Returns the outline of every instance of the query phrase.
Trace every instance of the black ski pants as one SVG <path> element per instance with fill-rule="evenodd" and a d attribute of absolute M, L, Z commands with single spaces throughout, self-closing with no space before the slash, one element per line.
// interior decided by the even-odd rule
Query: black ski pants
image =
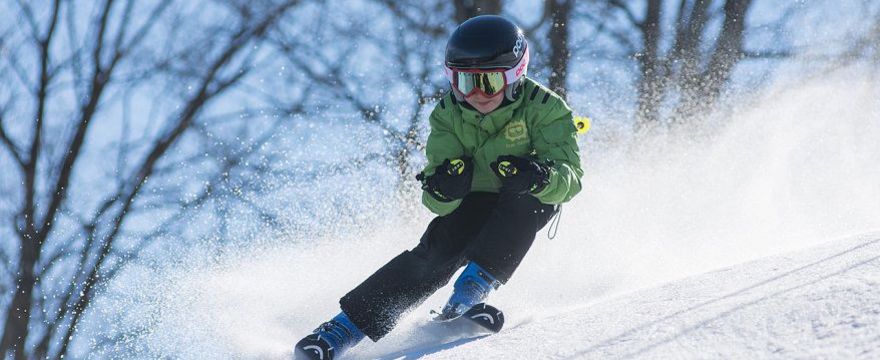
<path fill-rule="evenodd" d="M 417 306 L 436 291 L 447 283 L 455 272 L 470 261 L 474 261 L 504 284 L 509 280 L 531 246 L 539 230 L 545 226 L 557 210 L 557 206 L 542 204 L 534 196 L 474 192 L 467 195 L 457 209 L 448 215 L 436 217 L 431 221 L 417 246 L 395 257 L 340 300 L 341 308 L 362 331 L 373 341 L 377 341 L 391 331 L 400 317 L 408 310 Z"/>

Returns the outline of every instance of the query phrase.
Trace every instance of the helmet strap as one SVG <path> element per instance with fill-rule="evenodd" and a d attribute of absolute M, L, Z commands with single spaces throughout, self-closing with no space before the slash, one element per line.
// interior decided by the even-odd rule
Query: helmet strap
<path fill-rule="evenodd" d="M 521 92 L 524 77 L 520 77 L 516 82 L 507 86 L 504 91 L 505 96 L 510 102 L 516 101 Z"/>

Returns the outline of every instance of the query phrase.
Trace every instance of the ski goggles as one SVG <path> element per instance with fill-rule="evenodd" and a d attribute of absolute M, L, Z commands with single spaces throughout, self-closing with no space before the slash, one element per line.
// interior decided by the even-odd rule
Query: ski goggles
<path fill-rule="evenodd" d="M 507 69 L 466 69 L 444 66 L 444 72 L 453 87 L 467 98 L 479 91 L 488 96 L 493 96 L 498 93 L 503 91 L 508 85 L 513 83 L 526 73 L 529 58 L 528 51 L 513 68 Z"/>

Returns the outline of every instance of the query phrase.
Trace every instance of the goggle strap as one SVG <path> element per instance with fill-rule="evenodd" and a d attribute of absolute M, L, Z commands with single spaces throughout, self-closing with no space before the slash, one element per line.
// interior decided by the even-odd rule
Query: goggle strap
<path fill-rule="evenodd" d="M 507 84 L 514 84 L 520 76 L 526 76 L 529 60 L 529 52 L 527 48 L 524 55 L 517 64 L 517 65 L 512 68 L 505 71 L 504 73 Z"/>

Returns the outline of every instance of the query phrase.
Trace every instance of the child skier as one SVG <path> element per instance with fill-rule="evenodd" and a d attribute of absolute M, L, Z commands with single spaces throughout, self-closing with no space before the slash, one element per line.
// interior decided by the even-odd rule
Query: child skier
<path fill-rule="evenodd" d="M 446 284 L 460 267 L 466 267 L 454 283 L 453 293 L 437 318 L 442 321 L 453 320 L 484 301 L 490 292 L 509 280 L 531 246 L 537 233 L 558 210 L 558 205 L 569 200 L 580 191 L 582 171 L 571 110 L 560 97 L 526 76 L 529 59 L 528 44 L 520 28 L 501 16 L 483 15 L 465 21 L 453 33 L 447 43 L 444 71 L 453 89 L 440 100 L 429 118 L 431 129 L 426 148 L 428 164 L 418 178 L 422 183 L 424 205 L 438 216 L 432 220 L 416 247 L 395 257 L 340 300 L 341 312 L 297 343 L 294 350 L 298 359 L 331 359 L 354 346 L 365 337 L 377 341 L 392 330 L 399 318 Z"/>

